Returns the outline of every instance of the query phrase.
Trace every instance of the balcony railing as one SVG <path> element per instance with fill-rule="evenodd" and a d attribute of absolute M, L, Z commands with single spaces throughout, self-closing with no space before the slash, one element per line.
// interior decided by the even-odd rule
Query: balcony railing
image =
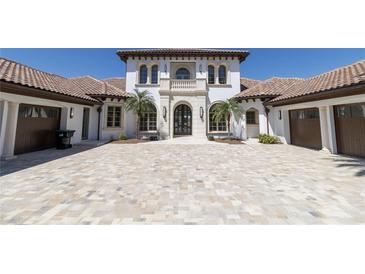
<path fill-rule="evenodd" d="M 193 79 L 185 80 L 171 79 L 167 78 L 165 79 L 161 79 L 160 88 L 161 90 L 180 91 L 206 91 L 207 86 L 206 85 L 206 79 Z"/>
<path fill-rule="evenodd" d="M 174 79 L 170 80 L 170 89 L 173 90 L 187 90 L 196 89 L 196 81 L 195 79 L 191 80 L 181 80 Z"/>

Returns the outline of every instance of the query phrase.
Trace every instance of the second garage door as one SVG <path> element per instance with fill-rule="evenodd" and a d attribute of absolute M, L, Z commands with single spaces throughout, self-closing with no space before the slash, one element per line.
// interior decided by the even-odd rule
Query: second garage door
<path fill-rule="evenodd" d="M 309 108 L 307 109 L 299 109 L 290 111 L 290 127 L 291 143 L 295 145 L 301 146 L 314 149 L 322 149 L 321 134 L 320 125 L 319 112 L 318 108 Z"/>
<path fill-rule="evenodd" d="M 350 155 L 355 156 L 365 157 L 365 102 L 363 103 L 351 104 L 336 106 L 334 111 L 335 117 L 336 133 L 337 145 L 338 153 L 346 154 Z"/>
<path fill-rule="evenodd" d="M 60 117 L 60 109 L 54 107 L 20 104 L 19 107 L 14 153 L 19 154 L 44 149 L 55 146 L 56 138 L 55 130 L 59 129 Z"/>

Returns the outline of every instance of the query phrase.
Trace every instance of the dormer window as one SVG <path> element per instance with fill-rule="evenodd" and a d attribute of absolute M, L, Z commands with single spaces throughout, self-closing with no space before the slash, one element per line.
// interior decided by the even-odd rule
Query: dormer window
<path fill-rule="evenodd" d="M 227 82 L 227 78 L 226 67 L 222 65 L 219 68 L 218 74 L 219 78 L 219 84 L 226 84 Z"/>
<path fill-rule="evenodd" d="M 181 80 L 186 80 L 190 79 L 190 73 L 188 69 L 184 68 L 179 68 L 176 72 L 176 79 Z"/>
<path fill-rule="evenodd" d="M 151 69 L 151 84 L 157 84 L 158 82 L 158 65 L 153 65 Z"/>
<path fill-rule="evenodd" d="M 208 68 L 208 84 L 214 84 L 215 82 L 215 69 L 213 65 L 209 65 Z"/>
<path fill-rule="evenodd" d="M 147 83 L 148 73 L 147 67 L 146 65 L 142 65 L 140 68 L 139 75 L 139 83 L 141 84 L 145 84 Z"/>

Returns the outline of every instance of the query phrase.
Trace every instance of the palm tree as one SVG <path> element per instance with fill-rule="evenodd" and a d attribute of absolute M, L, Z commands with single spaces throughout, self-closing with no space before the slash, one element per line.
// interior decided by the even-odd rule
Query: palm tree
<path fill-rule="evenodd" d="M 127 111 L 133 111 L 136 115 L 137 117 L 136 124 L 137 130 L 136 128 L 137 138 L 138 140 L 139 136 L 139 125 L 140 119 L 143 113 L 149 111 L 154 108 L 154 99 L 150 93 L 149 91 L 145 90 L 146 91 L 141 91 L 135 90 L 135 93 L 132 93 L 130 97 L 126 100 L 125 109 Z"/>
<path fill-rule="evenodd" d="M 221 121 L 227 121 L 228 133 L 228 134 L 229 139 L 231 135 L 230 128 L 231 115 L 233 115 L 236 119 L 241 117 L 244 113 L 243 109 L 241 107 L 237 101 L 232 98 L 225 101 L 216 103 L 213 107 L 212 112 L 213 110 L 213 118 L 217 123 Z"/>

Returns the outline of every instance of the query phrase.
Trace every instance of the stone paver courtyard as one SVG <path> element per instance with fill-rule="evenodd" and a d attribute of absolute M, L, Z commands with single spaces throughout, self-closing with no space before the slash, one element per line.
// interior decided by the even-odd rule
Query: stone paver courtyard
<path fill-rule="evenodd" d="M 132 145 L 110 144 L 90 149 L 73 148 L 73 154 L 68 151 L 66 156 L 61 158 L 63 151 L 50 150 L 23 155 L 14 160 L 3 162 L 1 167 L 3 175 L 0 179 L 0 224 L 7 224 L 365 224 L 365 161 L 359 159 L 334 155 L 288 145 L 266 145 L 254 144 L 238 145 L 214 144 L 171 144 L 162 142 L 158 144 L 154 143 Z"/>

